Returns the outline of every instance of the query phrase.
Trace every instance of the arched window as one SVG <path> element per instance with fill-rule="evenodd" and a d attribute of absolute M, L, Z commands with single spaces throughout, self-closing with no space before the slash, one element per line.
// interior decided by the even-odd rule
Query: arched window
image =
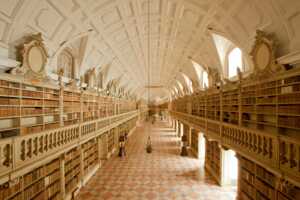
<path fill-rule="evenodd" d="M 205 86 L 208 87 L 209 85 L 208 78 L 208 74 L 201 65 L 196 62 L 192 60 L 191 61 L 192 63 L 197 75 L 201 88 L 205 88 Z"/>
<path fill-rule="evenodd" d="M 209 74 L 205 71 L 203 71 L 202 74 L 202 87 L 204 88 L 209 86 L 208 75 Z"/>
<path fill-rule="evenodd" d="M 242 67 L 243 63 L 242 58 L 242 51 L 238 48 L 234 48 L 228 55 L 228 78 L 231 78 L 237 75 L 237 71 L 238 67 L 242 72 Z"/>
<path fill-rule="evenodd" d="M 58 72 L 62 69 L 64 73 L 63 73 L 65 78 L 66 77 L 72 79 L 74 78 L 75 74 L 74 64 L 74 60 L 72 55 L 69 51 L 65 50 L 63 50 L 58 57 Z"/>
<path fill-rule="evenodd" d="M 193 93 L 193 87 L 191 79 L 185 74 L 183 72 L 182 75 L 185 81 L 189 91 L 189 93 Z"/>

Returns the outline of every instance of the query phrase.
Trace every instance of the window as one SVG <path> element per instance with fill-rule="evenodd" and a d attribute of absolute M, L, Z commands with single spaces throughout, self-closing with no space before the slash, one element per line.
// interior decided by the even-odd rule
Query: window
<path fill-rule="evenodd" d="M 198 77 L 201 88 L 205 88 L 205 86 L 207 87 L 209 86 L 208 77 L 208 73 L 204 70 L 202 66 L 195 62 L 196 61 L 191 60 L 191 61 L 196 72 L 197 76 Z"/>
<path fill-rule="evenodd" d="M 179 92 L 176 86 L 174 86 L 174 91 L 175 89 L 176 94 L 179 94 Z"/>
<path fill-rule="evenodd" d="M 228 78 L 229 78 L 233 77 L 237 75 L 237 69 L 240 68 L 238 69 L 242 70 L 242 63 L 243 65 L 242 58 L 242 53 L 240 49 L 238 48 L 234 48 L 228 55 Z"/>
<path fill-rule="evenodd" d="M 58 57 L 58 73 L 61 70 L 63 70 L 63 76 L 72 79 L 74 78 L 75 71 L 74 73 L 74 63 L 72 54 L 67 51 L 68 50 L 63 50 Z"/>
<path fill-rule="evenodd" d="M 203 71 L 202 74 L 202 86 L 203 88 L 208 87 L 209 83 L 208 82 L 208 73 L 205 71 Z"/>
<path fill-rule="evenodd" d="M 184 88 L 182 84 L 178 81 L 176 81 L 178 86 L 179 86 L 179 88 L 182 92 Z"/>
<path fill-rule="evenodd" d="M 186 75 L 183 73 L 182 74 L 182 75 L 185 81 L 189 91 L 189 93 L 193 93 L 193 87 L 191 79 Z"/>

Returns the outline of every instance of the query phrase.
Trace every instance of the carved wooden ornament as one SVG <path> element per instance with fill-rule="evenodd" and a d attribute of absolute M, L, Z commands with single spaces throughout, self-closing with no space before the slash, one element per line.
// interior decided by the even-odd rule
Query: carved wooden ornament
<path fill-rule="evenodd" d="M 37 78 L 44 78 L 46 75 L 46 70 L 45 70 L 48 59 L 48 55 L 42 39 L 41 33 L 37 33 L 39 34 L 34 35 L 29 38 L 28 42 L 24 43 L 21 51 L 22 61 L 22 65 L 20 68 L 16 68 L 11 72 L 14 74 L 22 74 Z"/>
<path fill-rule="evenodd" d="M 250 53 L 253 59 L 254 65 L 254 69 L 256 74 L 270 74 L 278 72 L 283 69 L 282 67 L 275 62 L 276 61 L 275 56 L 275 48 L 276 46 L 274 36 L 270 35 L 258 30 L 257 33 L 256 37 L 256 41 L 252 50 Z"/>

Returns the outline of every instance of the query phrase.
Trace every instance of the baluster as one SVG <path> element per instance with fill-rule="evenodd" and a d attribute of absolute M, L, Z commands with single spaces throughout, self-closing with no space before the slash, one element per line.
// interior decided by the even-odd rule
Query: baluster
<path fill-rule="evenodd" d="M 79 127 L 77 127 L 76 130 L 76 138 L 79 138 Z"/>
<path fill-rule="evenodd" d="M 43 153 L 44 150 L 43 145 L 43 136 L 40 136 L 39 141 L 40 146 L 39 147 L 39 152 L 42 153 Z"/>
<path fill-rule="evenodd" d="M 242 134 L 241 130 L 238 130 L 239 138 L 239 144 L 242 145 L 243 143 Z"/>
<path fill-rule="evenodd" d="M 269 140 L 269 158 L 272 158 L 273 156 L 273 142 L 272 144 L 273 140 L 271 137 Z"/>
<path fill-rule="evenodd" d="M 66 143 L 69 143 L 70 141 L 70 130 L 72 129 L 70 129 L 66 130 L 67 134 L 66 132 L 67 136 L 66 139 Z"/>
<path fill-rule="evenodd" d="M 253 140 L 254 146 L 253 147 L 253 151 L 256 152 L 258 148 L 257 147 L 257 138 L 256 134 L 252 135 L 254 136 Z"/>
<path fill-rule="evenodd" d="M 293 167 L 297 166 L 297 163 L 295 159 L 295 151 L 294 144 L 291 143 L 290 146 L 290 152 L 289 156 L 290 168 L 295 168 Z"/>
<path fill-rule="evenodd" d="M 10 144 L 6 144 L 3 150 L 4 158 L 4 160 L 2 164 L 7 167 L 9 167 L 12 161 L 12 157 L 11 152 L 12 154 L 11 146 Z"/>
<path fill-rule="evenodd" d="M 33 142 L 34 144 L 34 148 L 33 153 L 36 157 L 38 154 L 38 139 L 39 138 L 35 137 Z"/>
<path fill-rule="evenodd" d="M 44 140 L 44 149 L 46 153 L 48 150 L 48 135 L 45 135 Z"/>
<path fill-rule="evenodd" d="M 268 154 L 267 145 L 267 138 L 265 137 L 263 137 L 263 154 L 264 156 Z"/>
<path fill-rule="evenodd" d="M 248 132 L 245 132 L 245 139 L 244 137 L 245 141 L 245 147 L 248 148 L 249 147 L 249 143 L 248 138 L 249 140 L 248 136 Z"/>
<path fill-rule="evenodd" d="M 280 163 L 283 164 L 287 163 L 288 161 L 287 157 L 286 156 L 286 152 L 287 154 L 286 150 L 286 146 L 285 142 L 280 142 Z"/>
<path fill-rule="evenodd" d="M 67 142 L 67 134 L 68 130 L 64 130 L 63 134 L 64 136 L 63 144 L 66 144 Z"/>
<path fill-rule="evenodd" d="M 259 154 L 263 151 L 262 148 L 262 141 L 261 136 L 258 136 L 258 154 Z"/>
<path fill-rule="evenodd" d="M 52 149 L 53 145 L 53 133 L 50 133 L 49 136 L 49 149 Z"/>
<path fill-rule="evenodd" d="M 20 154 L 21 160 L 23 160 L 24 161 L 26 157 L 26 141 L 24 140 L 22 140 L 21 145 L 21 156 Z"/>
<path fill-rule="evenodd" d="M 76 129 L 72 128 L 71 131 L 71 140 L 72 142 L 75 138 L 75 131 L 74 130 Z"/>
<path fill-rule="evenodd" d="M 240 132 L 240 138 L 241 142 L 240 140 L 242 146 L 246 145 L 245 144 L 244 138 L 245 136 L 245 134 L 241 129 Z"/>
<path fill-rule="evenodd" d="M 54 132 L 53 140 L 53 144 L 54 148 L 56 147 L 57 143 L 57 132 Z"/>
<path fill-rule="evenodd" d="M 60 131 L 58 132 L 57 133 L 57 146 L 59 147 L 61 143 L 61 139 L 62 135 L 61 137 L 61 131 Z"/>
<path fill-rule="evenodd" d="M 253 148 L 253 143 L 252 145 L 253 140 L 252 142 L 253 138 L 251 137 L 253 137 L 252 133 L 249 132 L 249 150 L 251 150 L 252 152 Z"/>
<path fill-rule="evenodd" d="M 27 140 L 27 151 L 28 149 L 27 153 L 27 157 L 31 158 L 32 156 L 32 139 L 31 138 Z"/>

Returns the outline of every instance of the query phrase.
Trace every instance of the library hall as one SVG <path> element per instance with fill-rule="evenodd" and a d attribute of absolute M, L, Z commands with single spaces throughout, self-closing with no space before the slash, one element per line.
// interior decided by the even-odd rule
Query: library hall
<path fill-rule="evenodd" d="M 300 0 L 0 0 L 0 200 L 300 200 Z"/>

